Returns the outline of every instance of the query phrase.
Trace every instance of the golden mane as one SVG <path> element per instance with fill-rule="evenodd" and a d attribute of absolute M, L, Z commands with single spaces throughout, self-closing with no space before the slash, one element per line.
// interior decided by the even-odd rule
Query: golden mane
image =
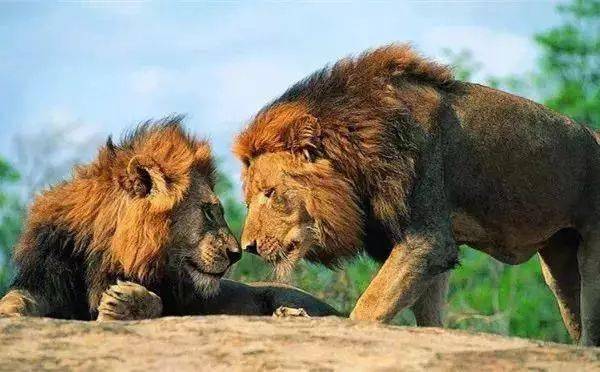
<path fill-rule="evenodd" d="M 291 129 L 294 123 L 300 123 L 300 121 L 309 117 L 307 106 L 301 103 L 294 102 L 277 105 L 268 110 L 265 110 L 258 114 L 254 120 L 252 125 L 238 136 L 234 144 L 233 151 L 247 166 L 251 159 L 261 154 L 288 150 L 287 141 L 291 140 L 294 133 Z"/>
<path fill-rule="evenodd" d="M 188 135 L 180 125 L 181 117 L 170 117 L 157 122 L 145 122 L 124 138 L 119 145 L 113 144 L 111 138 L 100 149 L 96 160 L 87 165 L 76 167 L 73 178 L 49 189 L 36 198 L 31 208 L 27 226 L 21 242 L 15 253 L 15 260 L 26 257 L 28 247 L 36 247 L 30 241 L 36 238 L 36 230 L 49 225 L 71 232 L 74 236 L 76 249 L 83 250 L 88 257 L 97 253 L 101 255 L 105 269 L 143 280 L 159 273 L 164 257 L 164 246 L 169 236 L 171 210 L 183 197 L 190 184 L 191 171 L 195 168 L 214 187 L 214 166 L 209 145 L 206 141 L 199 141 Z M 153 186 L 148 195 L 141 197 L 131 175 L 132 167 L 143 167 L 146 176 L 152 178 Z"/>

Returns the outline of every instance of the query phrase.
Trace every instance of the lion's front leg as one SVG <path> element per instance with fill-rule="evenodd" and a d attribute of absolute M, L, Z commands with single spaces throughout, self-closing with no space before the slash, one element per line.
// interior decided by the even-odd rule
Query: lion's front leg
<path fill-rule="evenodd" d="M 395 188 L 386 188 L 389 184 L 384 183 L 374 192 L 372 208 L 375 216 L 380 221 L 395 244 L 389 256 L 358 302 L 350 316 L 352 319 L 388 322 L 401 310 L 412 305 L 422 295 L 435 280 L 437 276 L 453 268 L 458 262 L 458 252 L 453 234 L 444 181 L 442 142 L 440 136 L 434 136 L 429 144 L 430 148 L 420 158 L 422 168 L 416 178 L 413 190 L 407 199 L 408 205 L 406 215 L 394 216 L 394 203 L 399 203 L 394 193 Z"/>
<path fill-rule="evenodd" d="M 157 295 L 139 284 L 128 282 L 118 281 L 116 285 L 113 285 L 103 293 L 98 308 L 98 321 L 127 320 L 135 320 L 157 318 L 162 314 L 163 307 L 161 298 Z"/>
<path fill-rule="evenodd" d="M 13 289 L 8 292 L 0 301 L 0 317 L 32 316 L 45 316 L 45 308 L 44 303 L 46 302 L 35 296 L 27 290 Z"/>
<path fill-rule="evenodd" d="M 439 234 L 433 235 L 418 234 L 408 236 L 403 243 L 395 246 L 390 255 L 357 303 L 349 318 L 354 319 L 388 322 L 401 310 L 412 305 L 427 289 L 433 282 L 438 275 L 452 268 L 457 262 L 457 250 L 451 237 Z"/>
<path fill-rule="evenodd" d="M 450 274 L 451 273 L 447 272 L 438 275 L 432 282 L 422 295 L 421 294 L 411 308 L 415 317 L 417 326 L 428 327 L 443 327 L 443 315 L 448 289 L 448 282 Z"/>

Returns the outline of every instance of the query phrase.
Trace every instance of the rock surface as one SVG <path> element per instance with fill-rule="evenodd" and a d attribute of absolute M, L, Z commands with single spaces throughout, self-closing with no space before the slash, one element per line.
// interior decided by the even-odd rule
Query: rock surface
<path fill-rule="evenodd" d="M 195 317 L 166 318 L 145 321 L 98 323 L 26 318 L 18 319 L 0 319 L 0 371 L 36 370 L 94 370 L 143 371 L 160 370 L 181 371 L 204 370 L 216 371 L 257 370 L 432 370 L 507 370 L 524 369 L 573 371 L 600 370 L 600 348 L 583 348 L 489 335 L 431 328 L 411 328 L 358 323 L 336 318 L 285 318 L 218 316 Z"/>

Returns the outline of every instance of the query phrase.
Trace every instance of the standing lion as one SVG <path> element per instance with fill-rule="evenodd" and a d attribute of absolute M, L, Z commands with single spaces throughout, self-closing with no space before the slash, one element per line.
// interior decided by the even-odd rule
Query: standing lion
<path fill-rule="evenodd" d="M 352 319 L 388 321 L 403 308 L 412 305 L 419 325 L 441 325 L 440 311 L 446 289 L 447 274 L 458 262 L 457 246 L 465 243 L 508 264 L 520 264 L 539 252 L 546 281 L 554 293 L 570 335 L 585 345 L 600 345 L 600 148 L 597 136 L 589 129 L 532 101 L 483 86 L 455 80 L 449 68 L 420 57 L 407 45 L 390 45 L 342 60 L 307 77 L 261 110 L 236 140 L 233 150 L 243 163 L 244 191 L 249 210 L 242 239 L 244 248 L 255 251 L 286 273 L 302 257 L 333 267 L 362 250 L 384 263 L 351 314 Z"/>

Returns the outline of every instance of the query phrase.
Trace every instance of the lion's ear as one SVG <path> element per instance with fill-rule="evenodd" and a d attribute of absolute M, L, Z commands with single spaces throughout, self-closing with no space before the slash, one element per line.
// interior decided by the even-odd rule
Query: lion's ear
<path fill-rule="evenodd" d="M 126 179 L 122 184 L 122 186 L 131 197 L 136 197 L 141 198 L 146 197 L 152 193 L 156 194 L 167 190 L 167 187 L 164 175 L 156 163 L 149 157 L 142 155 L 135 155 L 129 162 L 126 172 L 127 174 Z"/>
<path fill-rule="evenodd" d="M 307 114 L 298 119 L 292 124 L 290 126 L 286 138 L 286 146 L 291 152 L 302 156 L 308 161 L 313 162 L 319 154 L 319 150 L 321 147 L 321 128 L 316 118 Z"/>

